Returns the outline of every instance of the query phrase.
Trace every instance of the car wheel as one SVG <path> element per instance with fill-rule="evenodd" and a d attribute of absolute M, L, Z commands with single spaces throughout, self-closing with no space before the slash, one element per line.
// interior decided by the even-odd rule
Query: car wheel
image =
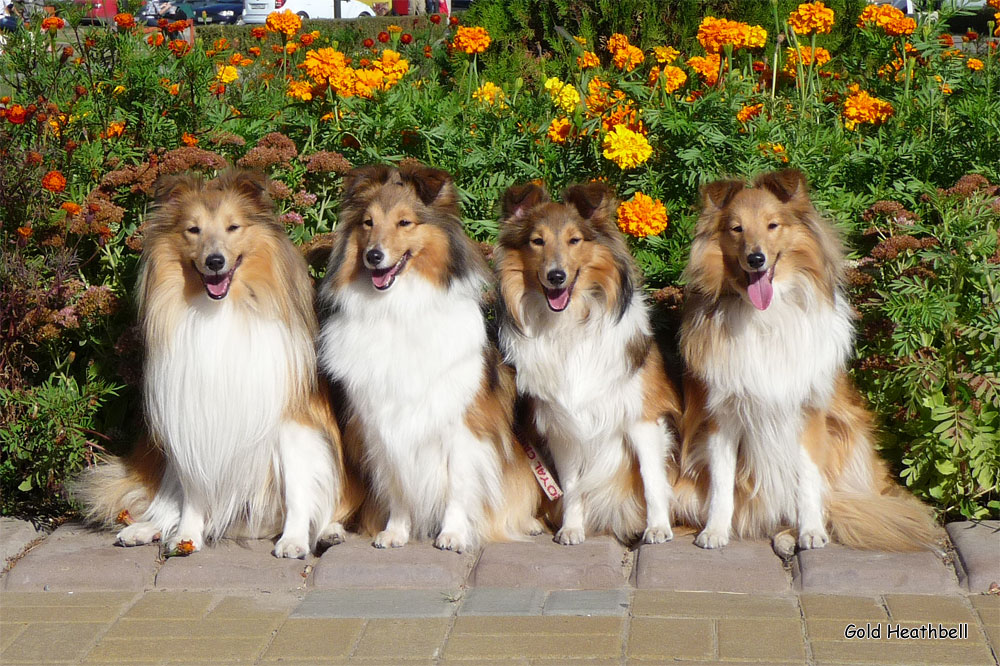
<path fill-rule="evenodd" d="M 367 12 L 362 12 L 357 16 L 362 17 L 372 17 L 373 15 L 371 13 Z"/>
<path fill-rule="evenodd" d="M 239 16 L 235 21 L 235 25 L 245 25 L 245 20 L 243 16 Z"/>
<path fill-rule="evenodd" d="M 298 12 L 297 15 L 298 16 L 303 20 L 308 20 L 309 18 L 308 14 L 305 12 Z"/>

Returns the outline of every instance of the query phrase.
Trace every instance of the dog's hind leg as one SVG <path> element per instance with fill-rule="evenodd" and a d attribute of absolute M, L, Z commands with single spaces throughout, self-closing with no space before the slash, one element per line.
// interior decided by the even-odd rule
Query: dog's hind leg
<path fill-rule="evenodd" d="M 310 551 L 310 526 L 317 532 L 324 529 L 324 534 L 329 531 L 336 499 L 337 484 L 329 444 L 321 433 L 313 427 L 289 420 L 281 425 L 278 438 L 281 486 L 284 498 L 285 511 L 282 535 L 275 545 L 273 553 L 278 558 L 304 558 Z"/>
<path fill-rule="evenodd" d="M 629 430 L 628 438 L 638 460 L 640 475 L 642 479 L 646 504 L 646 527 L 642 538 L 645 543 L 661 543 L 673 539 L 669 507 L 673 495 L 666 473 L 666 458 L 670 443 L 665 424 L 661 422 L 641 422 L 633 425 Z"/>
<path fill-rule="evenodd" d="M 116 537 L 116 543 L 123 546 L 144 545 L 170 536 L 180 522 L 181 510 L 180 502 L 183 495 L 182 488 L 172 468 L 168 465 L 155 495 L 149 506 L 137 522 L 131 524 L 119 531 Z"/>

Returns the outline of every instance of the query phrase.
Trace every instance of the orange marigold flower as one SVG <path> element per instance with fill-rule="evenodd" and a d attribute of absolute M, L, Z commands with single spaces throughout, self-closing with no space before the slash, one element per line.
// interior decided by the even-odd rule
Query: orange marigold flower
<path fill-rule="evenodd" d="M 831 61 L 831 56 L 828 50 L 821 47 L 817 47 L 814 52 L 811 47 L 802 46 L 797 49 L 793 48 L 787 48 L 785 55 L 785 63 L 781 71 L 790 77 L 795 77 L 797 72 L 797 67 L 801 64 L 804 68 L 813 65 L 820 67 Z"/>
<path fill-rule="evenodd" d="M 18 227 L 17 232 L 18 236 L 20 236 L 22 240 L 26 240 L 31 237 L 33 233 L 33 229 L 30 227 Z"/>
<path fill-rule="evenodd" d="M 300 36 L 299 40 L 302 45 L 306 47 L 311 46 L 315 40 L 315 37 L 310 33 L 305 33 Z"/>
<path fill-rule="evenodd" d="M 588 84 L 588 94 L 585 101 L 588 115 L 592 117 L 600 115 L 615 103 L 624 99 L 626 94 L 619 90 L 611 91 L 610 85 L 606 83 L 597 77 L 593 77 Z M 572 112 L 571 108 L 566 112 Z"/>
<path fill-rule="evenodd" d="M 298 80 L 288 81 L 286 96 L 302 101 L 311 101 L 313 97 L 313 88 L 311 83 L 307 81 Z"/>
<path fill-rule="evenodd" d="M 701 77 L 705 84 L 711 86 L 715 85 L 718 79 L 721 63 L 721 59 L 719 53 L 710 53 L 704 57 L 698 56 L 692 57 L 687 61 L 687 65 L 693 69 Z"/>
<path fill-rule="evenodd" d="M 26 121 L 27 115 L 27 111 L 25 107 L 20 104 L 13 104 L 7 111 L 6 117 L 9 122 L 16 125 L 22 124 Z"/>
<path fill-rule="evenodd" d="M 865 91 L 860 91 L 856 85 L 851 87 L 852 93 L 844 103 L 843 113 L 845 128 L 853 131 L 859 124 L 866 123 L 877 126 L 883 123 L 894 114 L 894 109 L 889 102 L 874 97 Z"/>
<path fill-rule="evenodd" d="M 292 55 L 298 50 L 299 46 L 296 42 L 288 42 L 285 47 L 285 51 L 288 55 Z"/>
<path fill-rule="evenodd" d="M 566 142 L 572 128 L 572 124 L 568 118 L 562 117 L 557 117 L 551 122 L 547 132 L 547 137 L 555 143 L 561 144 Z"/>
<path fill-rule="evenodd" d="M 398 25 L 394 24 L 390 24 L 386 29 L 389 33 L 394 33 L 394 34 L 402 32 L 402 27 Z"/>
<path fill-rule="evenodd" d="M 59 193 L 65 190 L 67 182 L 63 174 L 59 170 L 48 171 L 42 178 L 41 184 L 44 189 L 54 193 Z"/>
<path fill-rule="evenodd" d="M 617 223 L 621 231 L 634 237 L 641 238 L 662 233 L 668 227 L 668 213 L 659 198 L 655 200 L 641 192 L 636 192 L 632 199 L 619 205 L 617 212 Z"/>
<path fill-rule="evenodd" d="M 978 71 L 983 69 L 984 65 L 983 61 L 975 58 L 969 58 L 966 63 L 967 68 L 973 71 Z"/>
<path fill-rule="evenodd" d="M 153 47 L 158 47 L 163 45 L 165 41 L 164 35 L 160 32 L 156 32 L 149 35 L 146 40 L 149 45 Z"/>
<path fill-rule="evenodd" d="M 706 16 L 699 26 L 697 37 L 699 42 L 709 54 L 718 54 L 727 44 L 732 45 L 733 49 L 752 48 L 762 48 L 766 42 L 767 32 L 762 26 L 751 26 L 745 23 L 726 19 L 719 19 L 712 16 Z"/>
<path fill-rule="evenodd" d="M 183 132 L 181 136 L 181 140 L 185 145 L 190 146 L 194 146 L 198 145 L 199 141 L 197 137 L 192 134 L 188 132 Z"/>
<path fill-rule="evenodd" d="M 644 55 L 642 50 L 637 47 L 630 45 L 613 52 L 613 63 L 615 67 L 621 70 L 630 72 L 640 65 L 644 62 Z"/>
<path fill-rule="evenodd" d="M 102 138 L 113 138 L 122 136 L 124 132 L 126 124 L 121 121 L 114 121 L 108 124 L 106 131 L 102 134 Z"/>
<path fill-rule="evenodd" d="M 678 50 L 672 47 L 657 46 L 653 48 L 654 56 L 659 64 L 669 64 L 678 58 L 680 54 Z"/>
<path fill-rule="evenodd" d="M 248 52 L 252 55 L 256 57 L 260 56 L 261 52 L 261 50 L 258 46 L 254 46 L 249 48 L 248 47 Z"/>
<path fill-rule="evenodd" d="M 56 31 L 65 27 L 65 22 L 62 18 L 54 16 L 48 16 L 42 20 L 41 26 L 42 30 L 53 33 Z"/>
<path fill-rule="evenodd" d="M 742 123 L 746 123 L 753 118 L 761 114 L 763 109 L 763 103 L 756 104 L 743 106 L 737 114 L 737 119 Z"/>
<path fill-rule="evenodd" d="M 175 555 L 184 556 L 190 555 L 196 550 L 194 545 L 191 540 L 181 540 L 177 545 L 174 552 Z"/>
<path fill-rule="evenodd" d="M 283 12 L 271 12 L 266 19 L 265 26 L 266 30 L 270 32 L 284 34 L 286 38 L 291 38 L 301 30 L 302 21 L 300 17 L 286 8 Z"/>
<path fill-rule="evenodd" d="M 82 209 L 79 205 L 73 202 L 68 201 L 61 204 L 60 208 L 65 211 L 68 217 L 73 217 L 80 213 Z"/>
<path fill-rule="evenodd" d="M 115 15 L 114 20 L 120 29 L 125 30 L 130 30 L 137 27 L 137 23 L 134 17 L 131 13 L 119 13 Z"/>
<path fill-rule="evenodd" d="M 506 108 L 505 95 L 503 89 L 491 82 L 487 81 L 474 91 L 472 96 L 478 103 L 488 106 L 496 105 L 500 108 Z"/>
<path fill-rule="evenodd" d="M 251 34 L 255 39 L 260 40 L 265 40 L 267 33 L 267 29 L 263 26 L 256 26 L 251 29 Z"/>
<path fill-rule="evenodd" d="M 649 77 L 649 85 L 654 86 L 659 82 L 664 88 L 667 93 L 673 93 L 683 86 L 688 80 L 687 74 L 681 68 L 671 65 L 665 65 L 661 71 L 659 67 L 655 66 L 651 69 Z"/>
<path fill-rule="evenodd" d="M 882 30 L 889 36 L 903 36 L 912 34 L 917 26 L 914 19 L 906 17 L 902 11 L 888 4 L 866 6 L 860 16 L 857 24 L 858 28 L 876 27 Z"/>
<path fill-rule="evenodd" d="M 758 145 L 758 149 L 763 155 L 772 157 L 784 163 L 788 163 L 788 158 L 786 154 L 785 147 L 779 143 L 762 143 Z"/>
<path fill-rule="evenodd" d="M 599 67 L 600 63 L 598 56 L 593 52 L 589 51 L 585 51 L 582 56 L 577 57 L 576 60 L 578 67 L 582 70 L 595 68 Z"/>
<path fill-rule="evenodd" d="M 797 35 L 808 35 L 814 33 L 830 33 L 834 20 L 834 13 L 832 9 L 826 7 L 823 2 L 802 3 L 789 15 L 788 22 Z"/>
<path fill-rule="evenodd" d="M 627 47 L 631 45 L 628 39 L 624 34 L 618 33 L 613 33 L 608 39 L 606 45 L 608 51 L 612 53 Z"/>
<path fill-rule="evenodd" d="M 168 46 L 169 50 L 177 57 L 179 58 L 184 56 L 190 52 L 192 47 L 186 40 L 180 39 L 170 40 Z"/>
<path fill-rule="evenodd" d="M 632 131 L 641 134 L 645 136 L 648 132 L 646 127 L 641 121 L 639 112 L 633 108 L 630 104 L 620 104 L 604 117 L 602 119 L 602 127 L 605 132 L 609 132 L 619 125 L 623 126 Z"/>
<path fill-rule="evenodd" d="M 470 54 L 483 53 L 490 45 L 492 40 L 486 29 L 477 26 L 473 27 L 467 27 L 461 26 L 456 29 L 456 33 L 452 43 L 454 49 Z"/>

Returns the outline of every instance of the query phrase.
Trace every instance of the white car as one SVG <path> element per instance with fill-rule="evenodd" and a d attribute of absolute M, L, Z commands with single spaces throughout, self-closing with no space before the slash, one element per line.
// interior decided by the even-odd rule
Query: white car
<path fill-rule="evenodd" d="M 336 19 L 334 3 L 339 1 L 340 7 L 340 18 L 352 19 L 364 16 L 374 16 L 374 10 L 368 5 L 358 0 L 244 0 L 244 11 L 243 18 L 246 23 L 257 24 L 265 23 L 268 15 L 275 11 L 289 10 L 304 19 Z"/>

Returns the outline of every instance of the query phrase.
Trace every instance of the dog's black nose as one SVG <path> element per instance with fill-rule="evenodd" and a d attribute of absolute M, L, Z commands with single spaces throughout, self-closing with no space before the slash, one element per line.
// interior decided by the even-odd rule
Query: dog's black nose
<path fill-rule="evenodd" d="M 558 287 L 564 283 L 566 279 L 566 275 L 565 271 L 558 269 L 552 269 L 547 274 L 547 278 L 549 282 L 553 285 Z"/>
<path fill-rule="evenodd" d="M 205 261 L 205 264 L 208 269 L 214 271 L 218 271 L 222 269 L 226 263 L 225 257 L 222 254 L 214 253 L 208 256 Z"/>
<path fill-rule="evenodd" d="M 752 252 L 747 257 L 747 262 L 750 267 L 754 269 L 758 269 L 764 265 L 766 261 L 766 258 L 764 254 L 760 252 Z"/>
<path fill-rule="evenodd" d="M 374 248 L 367 251 L 365 257 L 368 264 L 373 267 L 378 266 L 383 260 L 385 256 L 383 251 L 377 248 Z"/>

